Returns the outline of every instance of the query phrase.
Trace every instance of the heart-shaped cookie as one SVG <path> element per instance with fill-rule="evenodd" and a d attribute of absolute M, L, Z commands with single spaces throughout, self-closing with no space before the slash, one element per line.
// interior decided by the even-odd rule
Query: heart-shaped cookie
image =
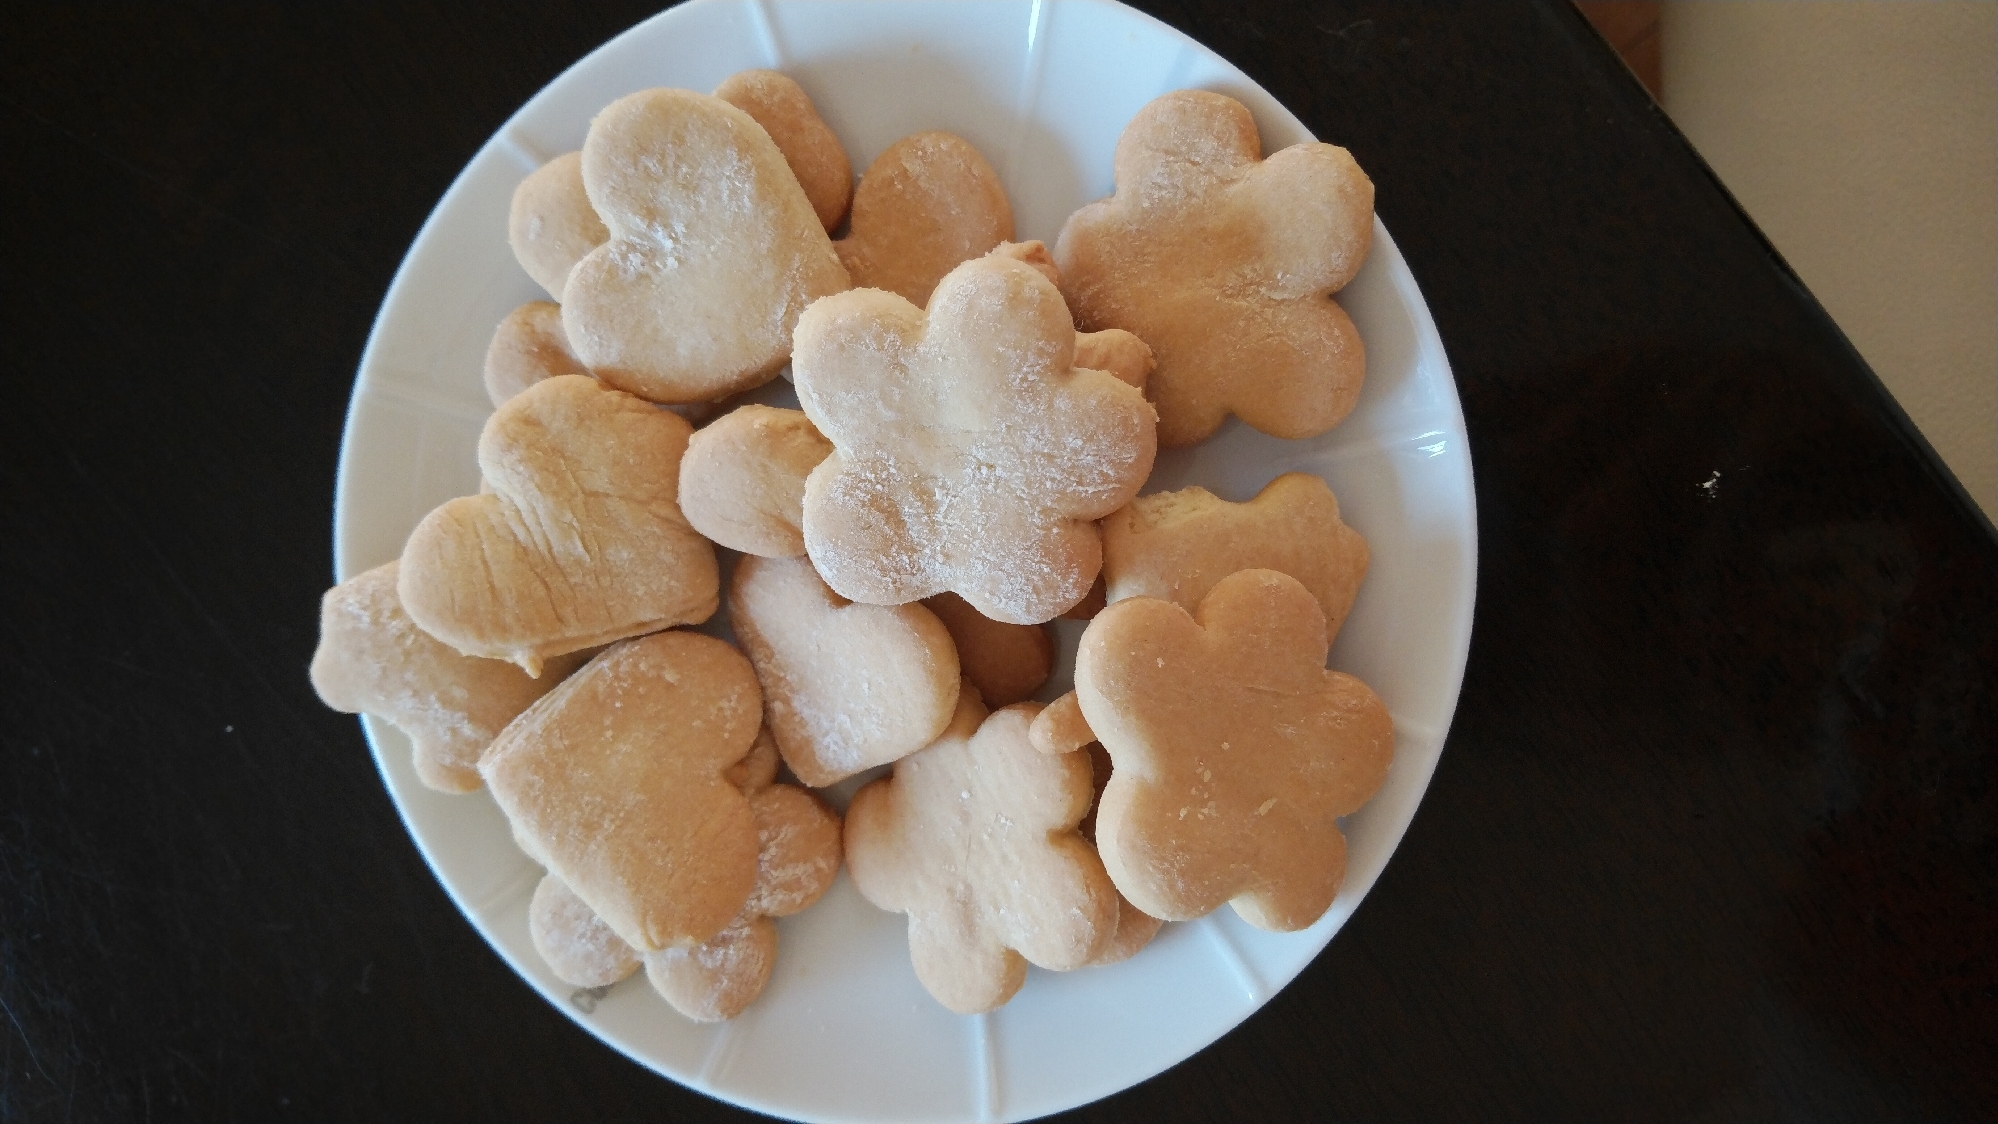
<path fill-rule="evenodd" d="M 707 618 L 718 608 L 719 572 L 713 547 L 686 523 L 677 502 L 679 464 L 692 431 L 687 421 L 584 376 L 565 375 L 539 382 L 502 405 L 487 422 L 478 449 L 479 465 L 494 493 L 451 500 L 424 517 L 406 544 L 397 588 L 404 608 L 422 629 L 467 655 L 511 660 L 535 676 L 547 658 Z"/>
<path fill-rule="evenodd" d="M 926 746 L 949 722 L 958 693 L 959 663 L 949 634 L 933 613 L 918 605 L 887 607 L 848 603 L 828 588 L 806 560 L 744 557 L 738 562 L 729 591 L 729 619 L 764 685 L 767 721 L 786 764 L 807 786 L 824 787 L 868 768 L 893 761 Z"/>
<path fill-rule="evenodd" d="M 833 449 L 801 411 L 752 404 L 739 407 L 694 434 L 682 464 L 680 484 L 681 509 L 695 529 L 723 547 L 763 557 L 794 557 L 805 553 L 802 529 L 804 488 L 809 474 Z"/>
<path fill-rule="evenodd" d="M 609 231 L 609 239 L 578 262 L 568 277 L 563 299 L 564 325 L 576 355 L 603 381 L 652 401 L 670 403 L 707 402 L 767 382 L 789 358 L 796 319 L 814 299 L 848 288 L 848 278 L 809 200 L 770 135 L 750 115 L 720 99 L 684 90 L 652 89 L 619 98 L 594 119 L 582 151 L 582 175 L 589 200 Z"/>
<path fill-rule="evenodd" d="M 758 831 L 749 800 L 726 774 L 750 752 L 759 727 L 761 696 L 753 670 L 739 652 L 721 640 L 685 631 L 667 631 L 621 643 L 600 655 L 506 728 L 481 760 L 480 771 L 524 852 L 563 880 L 622 940 L 640 952 L 705 942 L 721 932 L 747 904 L 757 881 Z"/>

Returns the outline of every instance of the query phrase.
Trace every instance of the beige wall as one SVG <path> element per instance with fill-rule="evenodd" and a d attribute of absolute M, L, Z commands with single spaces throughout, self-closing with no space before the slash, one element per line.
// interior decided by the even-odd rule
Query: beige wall
<path fill-rule="evenodd" d="M 1986 512 L 1998 521 L 1998 3 L 1975 0 L 1667 0 L 1662 9 L 1663 101 L 1671 116 L 1833 317 Z"/>

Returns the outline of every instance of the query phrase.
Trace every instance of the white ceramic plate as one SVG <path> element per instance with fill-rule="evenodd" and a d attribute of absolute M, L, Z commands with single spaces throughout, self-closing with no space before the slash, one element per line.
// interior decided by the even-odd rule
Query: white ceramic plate
<path fill-rule="evenodd" d="M 1370 358 L 1367 386 L 1352 417 L 1321 440 L 1270 439 L 1233 422 L 1199 448 L 1162 455 L 1148 491 L 1200 484 L 1230 500 L 1246 500 L 1279 473 L 1301 469 L 1325 477 L 1372 548 L 1372 569 L 1330 662 L 1365 679 L 1386 699 L 1396 721 L 1396 758 L 1383 790 L 1348 822 L 1350 873 L 1330 913 L 1308 930 L 1283 936 L 1253 930 L 1225 909 L 1202 921 L 1168 926 L 1152 947 L 1126 963 L 1062 974 L 1034 970 L 1015 1000 L 990 1016 L 952 1016 L 925 994 L 911 970 L 902 919 L 867 905 L 844 876 L 815 908 L 781 923 L 781 955 L 767 991 L 731 1024 L 700 1026 L 677 1015 L 638 976 L 602 994 L 578 992 L 554 979 L 529 944 L 525 909 L 540 872 L 519 853 L 489 796 L 442 796 L 416 781 L 406 740 L 382 721 L 365 722 L 385 779 L 424 855 L 464 914 L 527 981 L 590 1032 L 657 1072 L 740 1106 L 811 1121 L 1017 1120 L 1062 1110 L 1139 1083 L 1206 1046 L 1257 1009 L 1324 948 L 1383 870 L 1431 777 L 1454 708 L 1468 647 L 1475 581 L 1475 518 L 1469 450 L 1450 368 L 1419 290 L 1386 230 L 1377 224 L 1371 260 L 1339 298 L 1361 330 Z M 860 171 L 895 138 L 945 127 L 971 140 L 1002 173 L 1016 212 L 1017 237 L 1052 241 L 1069 212 L 1111 191 L 1113 144 L 1133 113 L 1159 93 L 1192 86 L 1227 93 L 1251 107 L 1269 152 L 1311 137 L 1291 114 L 1226 61 L 1162 23 L 1106 0 L 989 0 L 946 4 L 855 0 L 696 0 L 647 21 L 591 54 L 530 100 L 473 159 L 426 222 L 390 288 L 361 364 L 343 447 L 336 503 L 336 567 L 343 578 L 396 556 L 419 517 L 443 500 L 477 490 L 474 444 L 489 409 L 481 384 L 482 356 L 495 325 L 515 305 L 544 296 L 511 259 L 504 231 L 514 185 L 547 158 L 580 147 L 590 116 L 617 96 L 654 85 L 708 90 L 742 68 L 779 68 L 803 83 Z M 1066 626 L 1064 651 L 1071 654 L 1079 628 Z M 1067 687 L 1065 665 L 1045 697 Z"/>

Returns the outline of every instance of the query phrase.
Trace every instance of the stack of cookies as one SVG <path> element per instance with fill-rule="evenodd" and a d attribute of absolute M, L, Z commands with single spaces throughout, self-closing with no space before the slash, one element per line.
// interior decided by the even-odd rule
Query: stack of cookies
<path fill-rule="evenodd" d="M 845 865 L 869 902 L 906 915 L 915 974 L 952 1011 L 993 1010 L 1021 987 L 1028 963 L 1065 971 L 1133 956 L 1161 927 L 1229 905 L 1253 925 L 1284 932 L 1309 926 L 1328 910 L 1345 870 L 1339 818 L 1360 808 L 1386 776 L 1394 731 L 1372 690 L 1324 664 L 1367 568 L 1367 549 L 1320 478 L 1287 473 L 1240 505 L 1195 488 L 1140 497 L 1158 450 L 1201 443 L 1230 416 L 1283 439 L 1322 435 L 1351 411 L 1365 372 L 1361 340 L 1332 296 L 1363 264 L 1372 231 L 1372 185 L 1342 148 L 1303 143 L 1265 158 L 1249 112 L 1220 94 L 1176 91 L 1145 106 L 1117 143 L 1116 193 L 1073 214 L 1054 247 L 1018 242 L 1000 178 L 969 142 L 938 131 L 896 141 L 859 177 L 803 89 L 781 74 L 754 70 L 714 91 L 645 90 L 600 112 L 581 150 L 549 162 L 516 190 L 508 234 L 519 263 L 554 300 L 523 305 L 497 327 L 484 372 L 495 407 L 477 448 L 485 489 L 430 512 L 395 560 L 328 592 L 312 680 L 329 706 L 379 715 L 409 733 L 421 781 L 444 792 L 490 791 L 522 851 L 548 871 L 529 907 L 533 942 L 558 978 L 601 988 L 643 970 L 667 1003 L 695 1020 L 729 1019 L 761 992 L 777 954 L 777 919 L 811 906 Z M 1085 619 L 1072 691 L 1043 706 L 1058 618 Z M 737 400 L 787 372 L 801 410 Z M 873 770 L 842 820 L 821 791 Z M 732 643 L 701 631 L 724 603 Z"/>

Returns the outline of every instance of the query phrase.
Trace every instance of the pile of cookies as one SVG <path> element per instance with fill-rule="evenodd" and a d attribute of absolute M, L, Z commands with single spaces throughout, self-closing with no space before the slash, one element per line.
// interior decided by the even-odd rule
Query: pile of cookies
<path fill-rule="evenodd" d="M 1360 808 L 1385 778 L 1394 734 L 1380 699 L 1324 662 L 1367 568 L 1367 549 L 1320 478 L 1288 473 L 1241 505 L 1196 488 L 1140 497 L 1158 450 L 1202 442 L 1230 415 L 1280 438 L 1322 435 L 1352 408 L 1364 375 L 1363 346 L 1332 294 L 1356 274 L 1370 246 L 1373 187 L 1343 148 L 1303 143 L 1265 158 L 1248 110 L 1217 93 L 1175 91 L 1141 109 L 1117 143 L 1114 194 L 1073 214 L 1054 247 L 1018 242 L 1001 181 L 974 146 L 946 132 L 921 133 L 891 144 L 854 184 L 848 157 L 803 90 L 784 75 L 759 70 L 734 76 L 712 95 L 656 88 L 620 98 L 595 117 L 582 150 L 549 162 L 516 190 L 508 232 L 518 262 L 555 300 L 524 305 L 498 325 L 484 373 L 495 408 L 477 447 L 485 487 L 423 518 L 399 558 L 329 591 L 311 677 L 329 706 L 380 715 L 409 734 L 422 783 L 447 792 L 490 791 L 522 851 L 548 871 L 529 907 L 532 941 L 559 979 L 603 987 L 643 970 L 669 1004 L 696 1020 L 733 1017 L 765 986 L 778 948 L 775 919 L 811 906 L 845 865 L 869 902 L 906 915 L 915 974 L 952 1011 L 995 1009 L 1021 987 L 1027 963 L 1064 971 L 1131 957 L 1169 920 L 1194 919 L 1229 903 L 1252 925 L 1288 932 L 1328 910 L 1345 869 L 1339 818 Z M 1042 706 L 1058 617 L 1085 619 L 1072 692 Z M 788 371 L 801 411 L 736 401 Z M 887 765 L 839 815 L 817 791 Z M 724 603 L 735 643 L 697 631 Z"/>

